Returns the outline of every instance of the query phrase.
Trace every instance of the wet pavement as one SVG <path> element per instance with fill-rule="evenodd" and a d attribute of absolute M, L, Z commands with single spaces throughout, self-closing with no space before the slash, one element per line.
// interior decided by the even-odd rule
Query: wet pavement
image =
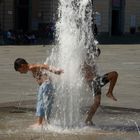
<path fill-rule="evenodd" d="M 95 124 L 92 128 L 92 126 L 84 126 L 84 125 L 79 128 L 64 130 L 58 127 L 45 125 L 41 128 L 32 129 L 28 126 L 32 124 L 33 124 L 35 119 L 34 112 L 33 110 L 29 109 L 12 107 L 4 108 L 0 108 L 0 140 L 53 140 L 67 140 L 65 139 L 72 140 L 131 140 L 135 138 L 135 140 L 139 140 L 140 136 L 140 132 L 139 128 L 140 124 L 140 111 L 138 110 L 123 109 L 117 108 L 112 108 L 104 107 L 102 106 L 98 111 L 95 116 L 94 119 Z"/>
<path fill-rule="evenodd" d="M 95 125 L 94 127 L 83 127 L 77 130 L 69 130 L 68 132 L 56 130 L 54 133 L 55 128 L 52 130 L 44 127 L 42 131 L 36 130 L 31 130 L 27 127 L 35 121 L 34 111 L 35 98 L 36 93 L 37 85 L 36 83 L 30 74 L 22 75 L 16 72 L 13 67 L 14 60 L 18 57 L 23 57 L 28 61 L 32 63 L 43 63 L 48 55 L 49 51 L 52 46 L 45 46 L 47 47 L 39 46 L 0 46 L 0 77 L 1 75 L 0 87 L 0 140 L 55 140 L 53 139 L 60 140 L 66 139 L 73 140 L 130 140 L 134 139 L 139 140 L 140 138 L 140 97 L 140 56 L 140 45 L 100 45 L 102 52 L 100 57 L 98 61 L 99 66 L 99 70 L 102 74 L 111 71 L 115 70 L 119 73 L 119 77 L 113 94 L 117 97 L 118 101 L 114 102 L 106 97 L 104 93 L 102 96 L 101 106 L 95 115 L 94 119 Z M 103 93 L 106 92 L 108 87 L 103 88 Z"/>

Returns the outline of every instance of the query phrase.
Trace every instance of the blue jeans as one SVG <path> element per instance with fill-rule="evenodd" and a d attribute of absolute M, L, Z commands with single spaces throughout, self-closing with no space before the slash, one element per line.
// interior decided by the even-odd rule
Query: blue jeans
<path fill-rule="evenodd" d="M 53 87 L 50 81 L 46 81 L 42 83 L 39 87 L 37 97 L 37 101 L 36 112 L 36 116 L 41 117 L 45 117 L 46 115 L 47 119 L 49 119 L 51 112 L 53 101 L 54 97 L 53 92 Z"/>

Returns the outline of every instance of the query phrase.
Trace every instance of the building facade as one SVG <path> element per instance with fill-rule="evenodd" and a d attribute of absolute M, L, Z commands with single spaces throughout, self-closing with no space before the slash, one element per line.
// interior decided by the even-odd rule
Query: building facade
<path fill-rule="evenodd" d="M 55 14 L 57 13 L 58 1 L 56 0 L 0 0 L 0 27 L 2 30 L 6 30 L 10 29 L 15 30 L 21 30 L 25 31 L 32 30 L 37 30 L 39 27 L 40 26 L 46 23 L 48 23 L 53 22 L 53 21 L 55 18 Z"/>
<path fill-rule="evenodd" d="M 94 1 L 95 5 L 95 11 L 97 11 L 97 21 L 96 21 L 98 25 L 99 31 L 103 33 L 107 33 L 110 35 L 130 34 L 139 33 L 140 31 L 140 1 L 138 0 L 101 0 L 96 0 Z"/>
<path fill-rule="evenodd" d="M 6 30 L 10 29 L 15 30 L 21 30 L 26 31 L 33 30 L 37 30 L 42 27 L 49 23 L 54 22 L 55 22 L 57 15 L 58 4 L 58 0 L 0 0 L 0 29 L 2 30 Z M 133 34 L 140 33 L 140 0 L 93 0 L 94 6 L 94 10 L 96 13 L 96 22 L 99 32 L 102 33 L 112 35 L 129 34 Z"/>

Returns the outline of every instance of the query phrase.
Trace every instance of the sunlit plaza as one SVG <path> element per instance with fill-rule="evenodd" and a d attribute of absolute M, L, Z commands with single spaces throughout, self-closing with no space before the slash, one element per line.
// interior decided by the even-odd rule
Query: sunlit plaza
<path fill-rule="evenodd" d="M 0 75 L 1 79 L 0 84 L 0 140 L 84 140 L 139 140 L 140 138 L 140 86 L 140 18 L 140 1 L 134 0 L 105 0 L 35 0 L 0 0 Z"/>

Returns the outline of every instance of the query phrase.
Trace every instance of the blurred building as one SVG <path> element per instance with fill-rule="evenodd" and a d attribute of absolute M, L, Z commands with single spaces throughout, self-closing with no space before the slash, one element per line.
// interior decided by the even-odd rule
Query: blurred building
<path fill-rule="evenodd" d="M 54 22 L 52 21 L 55 20 L 55 14 L 57 10 L 58 1 L 56 0 L 0 0 L 0 27 L 2 30 L 6 30 L 10 29 L 27 31 L 30 30 L 36 30 L 40 27 L 38 26 L 42 26 L 46 23 Z"/>
<path fill-rule="evenodd" d="M 58 0 L 0 0 L 0 29 L 5 30 L 11 29 L 16 30 L 21 30 L 25 31 L 34 30 L 38 30 L 39 28 L 43 28 L 49 23 L 55 22 L 57 16 Z M 99 32 L 111 35 L 129 34 L 129 33 L 133 34 L 138 33 L 140 32 L 140 0 L 93 0 L 94 6 L 94 10 L 96 13 L 96 22 L 98 29 Z"/>
<path fill-rule="evenodd" d="M 114 35 L 127 34 L 131 33 L 132 34 L 140 32 L 140 0 L 93 0 L 94 2 L 95 7 L 94 8 L 96 12 L 96 23 L 100 32 L 104 33 L 108 33 L 110 35 Z"/>

